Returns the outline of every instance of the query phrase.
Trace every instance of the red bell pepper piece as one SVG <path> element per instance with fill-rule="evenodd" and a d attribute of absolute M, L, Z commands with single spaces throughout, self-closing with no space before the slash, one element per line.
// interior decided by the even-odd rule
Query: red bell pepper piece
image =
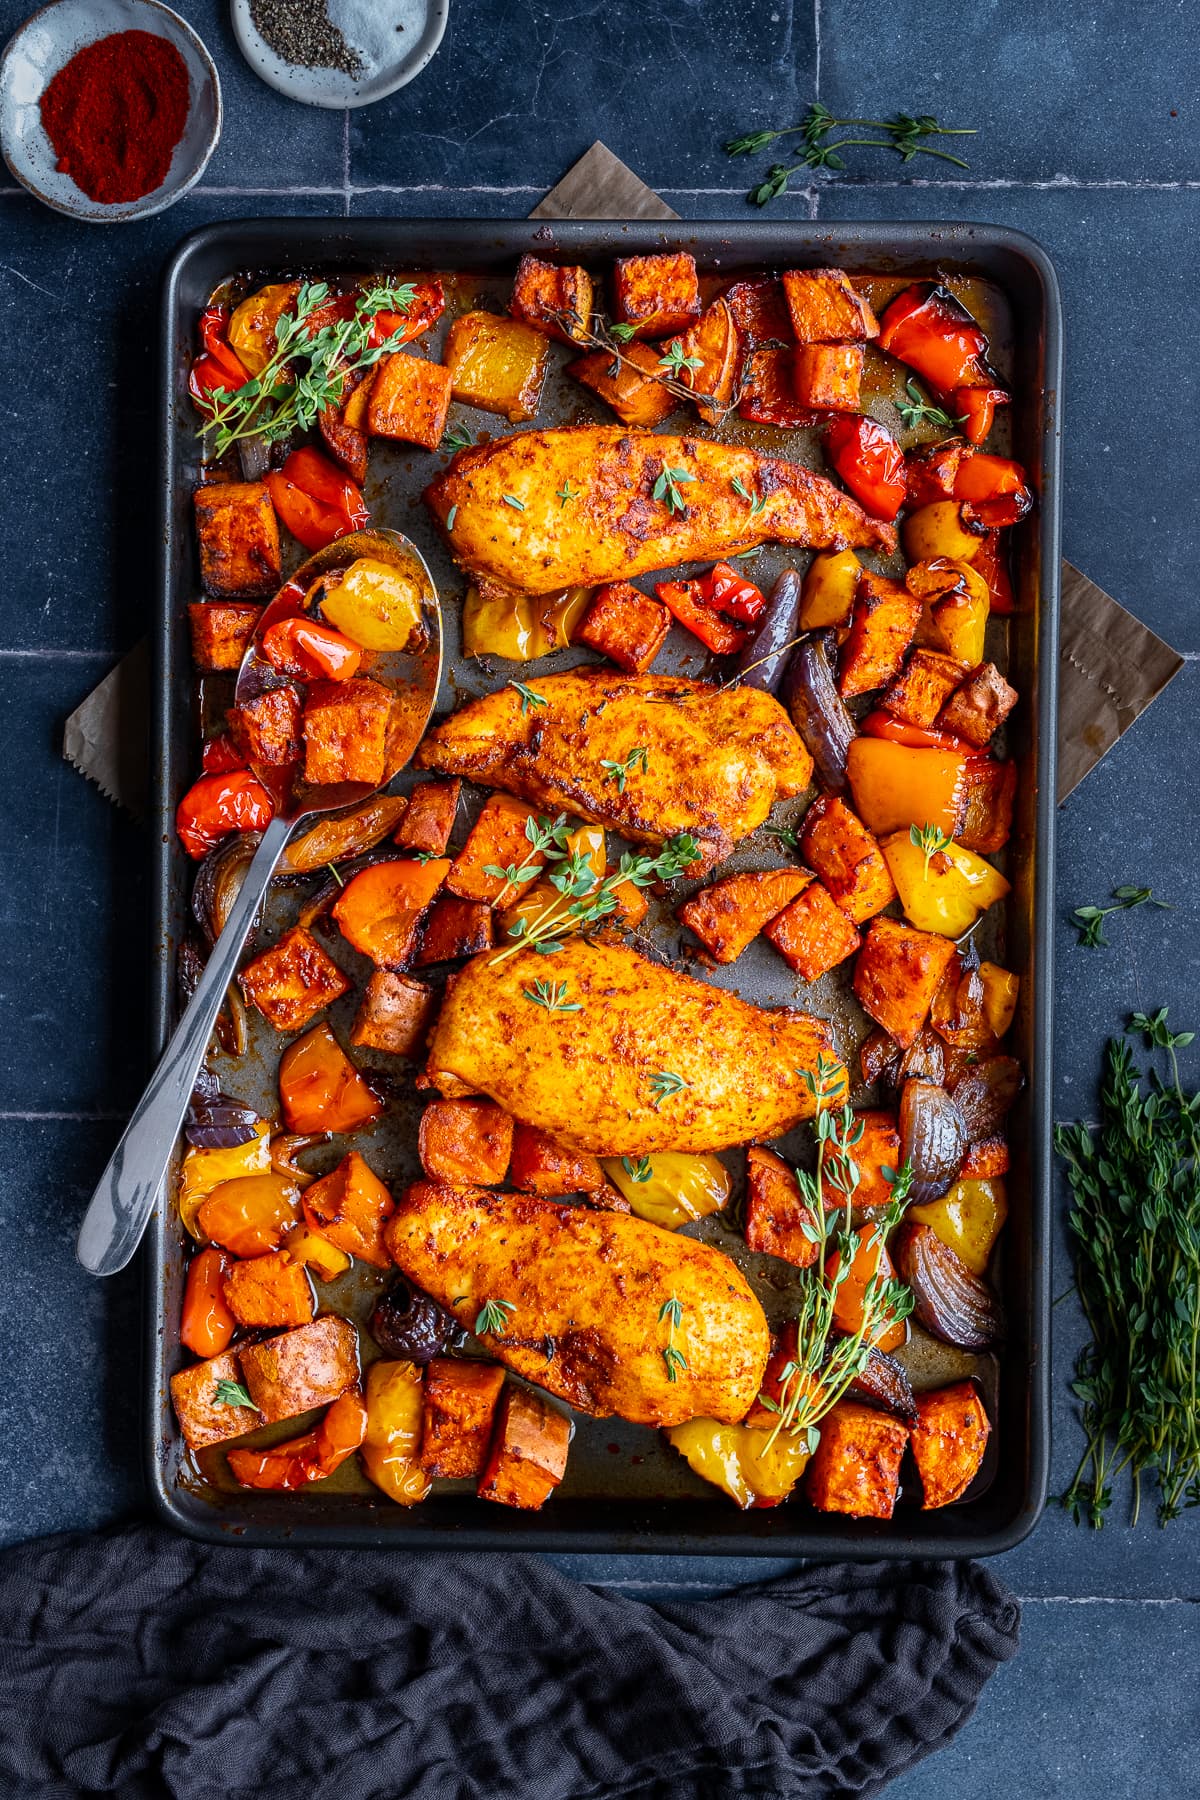
<path fill-rule="evenodd" d="M 202 312 L 198 330 L 204 354 L 195 360 L 189 375 L 189 391 L 196 404 L 203 410 L 211 410 L 211 396 L 219 390 L 234 391 L 250 379 L 250 375 L 225 338 L 225 332 L 232 309 L 224 305 L 211 305 Z"/>
<path fill-rule="evenodd" d="M 829 422 L 824 435 L 825 453 L 837 473 L 855 497 L 872 516 L 889 521 L 895 519 L 906 496 L 906 472 L 904 455 L 894 436 L 882 424 L 867 416 L 848 416 Z"/>
<path fill-rule="evenodd" d="M 383 310 L 374 314 L 368 342 L 371 348 L 379 348 L 397 333 L 403 334 L 395 339 L 394 347 L 413 341 L 438 320 L 445 308 L 444 288 L 439 280 L 415 285 L 414 298 L 405 312 Z"/>
<path fill-rule="evenodd" d="M 973 516 L 991 529 L 1016 524 L 1032 508 L 1033 495 L 1026 481 L 1024 467 L 1014 460 L 980 452 L 973 452 L 961 460 L 955 475 L 953 497 L 969 502 Z"/>
<path fill-rule="evenodd" d="M 765 608 L 766 597 L 761 590 L 728 563 L 717 563 L 700 582 L 702 603 L 745 624 L 755 624 Z"/>
<path fill-rule="evenodd" d="M 256 831 L 265 829 L 273 814 L 273 804 L 267 790 L 247 769 L 202 775 L 180 801 L 176 815 L 176 829 L 184 848 L 191 857 L 199 860 L 226 836 L 238 831 Z"/>
<path fill-rule="evenodd" d="M 275 667 L 286 674 L 308 680 L 327 679 L 334 681 L 348 680 L 358 671 L 362 650 L 349 639 L 326 625 L 304 618 L 281 619 L 268 629 L 261 642 L 262 655 Z"/>
<path fill-rule="evenodd" d="M 931 728 L 923 728 L 898 719 L 880 709 L 866 715 L 859 728 L 862 734 L 915 748 L 932 748 L 955 752 L 967 756 L 986 756 L 987 748 L 979 748 L 951 733 Z"/>
<path fill-rule="evenodd" d="M 990 431 L 997 405 L 1009 405 L 1011 396 L 999 386 L 980 384 L 960 386 L 954 390 L 949 405 L 960 420 L 963 434 L 970 443 L 977 445 L 985 441 Z"/>
<path fill-rule="evenodd" d="M 891 302 L 880 319 L 879 346 L 916 370 L 940 395 L 949 396 L 959 387 L 974 385 L 980 375 L 979 360 L 987 351 L 987 338 L 981 327 L 958 301 L 941 285 L 920 283 L 906 289 Z"/>
<path fill-rule="evenodd" d="M 247 768 L 247 764 L 227 733 L 205 740 L 202 750 L 202 768 L 205 774 L 219 774 Z"/>
<path fill-rule="evenodd" d="M 359 488 L 348 476 L 314 448 L 308 447 L 292 452 L 280 470 L 270 472 L 265 479 L 277 513 L 293 536 L 310 552 L 318 551 L 342 536 L 368 525 L 370 516 Z"/>
<path fill-rule="evenodd" d="M 222 1283 L 234 1259 L 215 1245 L 200 1251 L 192 1260 L 188 1268 L 182 1311 L 181 1342 L 197 1356 L 207 1358 L 220 1354 L 227 1348 L 236 1328 L 236 1321 L 225 1301 Z"/>
<path fill-rule="evenodd" d="M 991 611 L 998 615 L 1009 615 L 1015 612 L 1015 601 L 1008 563 L 1008 556 L 998 529 L 990 529 L 985 535 L 971 565 L 988 584 L 991 600 Z"/>
<path fill-rule="evenodd" d="M 748 631 L 707 608 L 701 600 L 702 583 L 696 580 L 676 582 L 657 583 L 655 589 L 657 596 L 679 622 L 716 654 L 732 654 L 742 649 L 749 635 Z"/>
<path fill-rule="evenodd" d="M 352 1389 L 334 1401 L 313 1431 L 262 1451 L 233 1450 L 228 1453 L 229 1466 L 241 1485 L 264 1490 L 293 1490 L 330 1475 L 360 1446 L 365 1436 L 367 1421 L 366 1405 L 357 1389 Z"/>

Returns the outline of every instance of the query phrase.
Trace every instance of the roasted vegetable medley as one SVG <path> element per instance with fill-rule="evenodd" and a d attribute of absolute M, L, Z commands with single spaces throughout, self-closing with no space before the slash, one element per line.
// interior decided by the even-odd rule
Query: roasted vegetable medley
<path fill-rule="evenodd" d="M 1007 1118 L 1025 1077 L 1005 1047 L 1021 985 L 1003 961 L 1004 850 L 1013 827 L 1018 771 L 1003 742 L 1018 696 L 1000 667 L 1013 599 L 1007 534 L 1035 504 L 1027 472 L 997 445 L 1009 399 L 962 283 L 858 277 L 826 267 L 714 280 L 683 253 L 624 257 L 603 273 L 523 257 L 506 308 L 453 275 L 232 284 L 204 311 L 190 384 L 207 463 L 194 499 L 202 595 L 188 609 L 205 726 L 198 779 L 178 805 L 179 839 L 198 866 L 180 979 L 185 992 L 224 922 L 259 831 L 304 784 L 362 784 L 367 796 L 292 837 L 279 880 L 287 921 L 262 928 L 236 981 L 189 1115 L 176 1203 L 191 1241 L 174 1403 L 187 1448 L 218 1484 L 285 1490 L 327 1480 L 351 1458 L 391 1502 L 412 1507 L 438 1483 L 471 1483 L 482 1500 L 537 1510 L 565 1478 L 575 1413 L 659 1430 L 694 1472 L 746 1509 L 785 1502 L 886 1521 L 899 1503 L 943 1508 L 983 1484 L 1003 1323 L 995 1250 L 1006 1220 Z M 447 549 L 468 585 L 440 596 L 478 680 L 423 736 L 411 777 L 389 787 L 390 693 L 377 662 L 421 633 L 420 607 L 400 568 L 353 551 L 363 527 L 402 523 L 363 493 L 381 439 L 426 464 L 425 516 L 402 527 Z M 254 1014 L 275 1037 L 277 1115 L 232 1097 Z M 397 1182 L 378 1133 L 400 1097 L 415 1107 L 421 1180 Z M 794 1004 L 751 1005 L 724 970 L 771 958 Z M 549 380 L 574 383 L 576 424 L 541 423 Z M 752 553 L 769 544 L 800 552 L 773 580 L 756 580 Z M 304 553 L 328 552 L 317 581 L 287 579 Z M 325 1015 L 356 990 L 348 1044 Z M 247 657 L 258 677 L 222 708 Z M 828 473 L 799 459 L 816 434 Z"/>

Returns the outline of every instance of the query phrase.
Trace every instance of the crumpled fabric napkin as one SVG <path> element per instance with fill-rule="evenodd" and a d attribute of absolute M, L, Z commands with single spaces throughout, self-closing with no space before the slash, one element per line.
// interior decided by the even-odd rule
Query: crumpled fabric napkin
<path fill-rule="evenodd" d="M 133 1800 L 645 1800 L 869 1796 L 949 1739 L 971 1713 L 988 1678 L 1018 1648 L 1019 1604 L 986 1569 L 970 1563 L 821 1565 L 708 1601 L 651 1603 L 575 1583 L 532 1555 L 214 1548 L 145 1524 L 29 1542 L 0 1555 L 0 1791 L 29 1800 L 69 1800 L 98 1793 Z"/>

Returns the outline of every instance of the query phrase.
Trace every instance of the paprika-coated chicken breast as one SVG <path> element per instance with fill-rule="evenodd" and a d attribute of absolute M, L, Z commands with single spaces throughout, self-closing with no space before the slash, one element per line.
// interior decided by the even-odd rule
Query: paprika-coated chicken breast
<path fill-rule="evenodd" d="M 718 559 L 771 541 L 831 550 L 857 546 L 892 551 L 896 528 L 871 518 L 845 491 L 801 465 L 729 444 L 692 436 L 665 436 L 618 426 L 579 426 L 515 434 L 461 450 L 425 490 L 425 499 L 460 565 L 487 584 L 534 595 L 621 579 L 695 560 Z M 751 497 L 749 501 L 732 487 L 736 479 Z"/>
<path fill-rule="evenodd" d="M 657 1151 L 709 1152 L 782 1135 L 816 1111 L 802 1071 L 815 1075 L 821 1053 L 836 1065 L 828 1022 L 792 1009 L 758 1009 L 732 993 L 648 960 L 624 945 L 573 937 L 549 958 L 529 949 L 501 958 L 493 951 L 478 955 L 449 980 L 430 1046 L 426 1075 L 446 1095 L 486 1094 L 523 1123 L 540 1129 L 575 1150 L 606 1156 L 638 1156 Z M 530 999 L 536 980 L 565 987 L 564 1003 L 580 1010 L 549 1010 Z"/>
<path fill-rule="evenodd" d="M 668 1427 L 701 1415 L 730 1423 L 742 1418 L 759 1393 L 769 1349 L 768 1326 L 760 1304 L 736 1265 L 716 1248 L 632 1217 L 528 1196 L 450 1187 L 422 1180 L 405 1192 L 386 1228 L 387 1248 L 404 1274 L 471 1329 L 487 1301 L 503 1302 L 504 1333 L 482 1333 L 488 1353 L 581 1412 Z"/>
<path fill-rule="evenodd" d="M 419 767 L 465 776 L 484 785 L 503 789 L 553 813 L 562 810 L 611 828 L 632 841 L 658 845 L 677 833 L 690 832 L 701 846 L 704 863 L 714 863 L 765 820 L 774 801 L 804 791 L 812 775 L 812 759 L 782 706 L 770 694 L 748 687 L 721 688 L 679 677 L 630 676 L 592 666 L 523 682 L 533 699 L 509 686 L 469 702 L 427 734 L 415 758 Z M 625 769 L 623 783 L 612 776 L 617 766 Z"/>

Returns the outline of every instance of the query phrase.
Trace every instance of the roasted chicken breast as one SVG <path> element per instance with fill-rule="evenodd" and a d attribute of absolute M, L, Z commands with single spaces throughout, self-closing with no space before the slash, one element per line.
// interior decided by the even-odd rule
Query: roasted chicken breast
<path fill-rule="evenodd" d="M 470 702 L 427 734 L 415 758 L 418 766 L 453 773 L 514 794 L 553 813 L 562 810 L 615 830 L 632 841 L 659 844 L 679 832 L 693 833 L 708 865 L 722 858 L 766 818 L 774 801 L 803 791 L 811 779 L 812 759 L 781 705 L 769 695 L 749 687 L 720 688 L 683 678 L 623 675 L 615 671 L 585 667 L 525 682 L 526 695 L 509 686 Z"/>
<path fill-rule="evenodd" d="M 732 1423 L 742 1418 L 759 1393 L 769 1350 L 769 1332 L 761 1306 L 737 1266 L 718 1249 L 625 1215 L 536 1198 L 418 1182 L 404 1194 L 386 1228 L 387 1247 L 403 1273 L 471 1328 L 487 1301 L 503 1302 L 504 1332 L 484 1335 L 489 1352 L 524 1377 L 587 1414 L 619 1416 L 651 1426 L 671 1426 L 701 1415 Z"/>
<path fill-rule="evenodd" d="M 523 1123 L 539 1128 L 573 1149 L 609 1156 L 638 1155 L 665 1150 L 707 1152 L 782 1135 L 816 1110 L 801 1071 L 815 1072 L 821 1052 L 836 1064 L 828 1022 L 796 1010 L 761 1010 L 722 989 L 649 961 L 626 946 L 572 938 L 551 958 L 526 949 L 499 960 L 495 952 L 482 953 L 451 978 L 432 1038 L 427 1076 L 444 1095 L 487 1094 Z M 531 999 L 535 981 L 548 979 L 565 987 L 565 1003 L 580 1010 L 549 1010 Z"/>
<path fill-rule="evenodd" d="M 895 549 L 895 528 L 872 518 L 843 490 L 803 466 L 726 443 L 690 436 L 664 436 L 617 426 L 582 426 L 516 434 L 462 450 L 425 491 L 425 499 L 461 566 L 486 583 L 533 595 L 612 581 L 694 560 L 719 558 L 772 541 L 829 549 Z M 735 480 L 762 505 L 758 510 L 732 487 Z"/>

